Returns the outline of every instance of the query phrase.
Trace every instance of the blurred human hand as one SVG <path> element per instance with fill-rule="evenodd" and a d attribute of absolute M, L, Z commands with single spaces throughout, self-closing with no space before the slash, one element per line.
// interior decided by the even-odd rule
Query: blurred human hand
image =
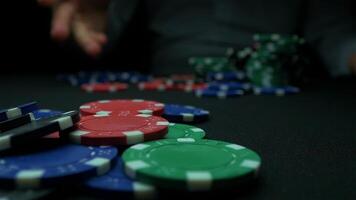
<path fill-rule="evenodd" d="M 79 45 L 86 53 L 92 56 L 98 56 L 102 51 L 102 47 L 107 41 L 107 37 L 105 33 L 109 0 L 38 0 L 38 4 L 53 8 L 53 13 L 51 29 L 51 35 L 54 40 L 63 41 L 67 39 L 71 33 Z"/>

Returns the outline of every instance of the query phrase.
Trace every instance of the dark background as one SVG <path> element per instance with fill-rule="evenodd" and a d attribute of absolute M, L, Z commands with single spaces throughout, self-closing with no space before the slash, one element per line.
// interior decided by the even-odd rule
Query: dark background
<path fill-rule="evenodd" d="M 25 1 L 4 1 L 0 7 L 0 39 L 1 43 L 0 47 L 2 51 L 0 55 L 0 68 L 4 71 L 18 72 L 19 67 L 23 71 L 34 71 L 39 70 L 49 72 L 53 72 L 73 70 L 80 68 L 85 69 L 114 68 L 120 64 L 122 70 L 135 68 L 140 69 L 144 68 L 144 51 L 142 43 L 147 42 L 148 34 L 139 35 L 138 32 L 142 33 L 144 30 L 137 31 L 141 26 L 140 16 L 136 15 L 136 19 L 130 25 L 123 41 L 128 41 L 118 45 L 125 51 L 114 50 L 117 52 L 108 52 L 103 56 L 96 58 L 92 58 L 84 54 L 72 40 L 60 44 L 50 39 L 51 9 L 38 6 L 36 0 L 27 0 Z M 356 2 L 352 1 L 352 5 L 350 9 L 356 8 Z M 355 17 L 356 12 L 353 12 Z"/>

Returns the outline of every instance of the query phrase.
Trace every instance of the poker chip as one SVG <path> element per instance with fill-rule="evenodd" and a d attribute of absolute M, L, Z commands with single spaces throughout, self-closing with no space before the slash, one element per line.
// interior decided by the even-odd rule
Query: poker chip
<path fill-rule="evenodd" d="M 94 71 L 90 72 L 84 71 L 80 71 L 80 72 L 73 74 L 60 74 L 57 78 L 57 79 L 68 82 L 69 83 L 73 86 L 79 86 L 85 84 L 92 84 L 101 83 L 116 82 L 135 83 L 143 81 L 148 81 L 152 79 L 152 77 L 136 72 L 123 72 L 101 71 Z"/>
<path fill-rule="evenodd" d="M 125 83 L 92 83 L 90 84 L 83 84 L 81 87 L 83 90 L 89 93 L 96 92 L 114 92 L 126 90 L 128 87 L 129 86 Z"/>
<path fill-rule="evenodd" d="M 224 99 L 228 97 L 236 97 L 244 95 L 244 91 L 242 90 L 229 90 L 225 91 L 223 90 L 219 90 L 205 89 L 203 90 L 197 90 L 196 93 L 195 93 L 197 97 L 216 97 L 222 99 Z"/>
<path fill-rule="evenodd" d="M 22 189 L 32 189 L 46 187 L 51 187 L 60 184 L 68 183 L 70 181 L 77 181 L 85 178 L 102 175 L 109 171 L 111 167 L 111 163 L 117 154 L 116 148 L 112 147 L 87 147 L 79 145 L 69 144 L 56 144 L 45 142 L 39 142 L 39 144 L 24 148 L 22 151 L 14 151 L 2 156 L 0 164 L 0 185 L 4 187 L 14 187 Z"/>
<path fill-rule="evenodd" d="M 165 108 L 163 116 L 165 118 L 169 121 L 172 122 L 184 122 L 189 123 L 206 121 L 209 117 L 209 111 L 191 106 L 174 104 L 165 104 Z"/>
<path fill-rule="evenodd" d="M 283 87 L 254 87 L 253 90 L 254 94 L 257 95 L 271 95 L 282 96 L 290 94 L 295 94 L 300 92 L 300 89 L 296 87 L 290 86 L 285 86 Z"/>
<path fill-rule="evenodd" d="M 100 196 L 107 197 L 111 197 L 117 195 L 124 199 L 154 199 L 156 196 L 156 190 L 154 186 L 140 182 L 134 180 L 126 175 L 124 172 L 122 160 L 121 158 L 117 158 L 115 164 L 111 170 L 105 175 L 92 178 L 85 182 L 85 186 L 88 190 L 88 191 Z"/>
<path fill-rule="evenodd" d="M 231 71 L 235 70 L 235 66 L 231 63 L 229 59 L 225 57 L 190 57 L 188 61 L 189 65 L 195 69 L 196 74 L 204 76 L 206 73 L 213 72 L 224 72 Z"/>
<path fill-rule="evenodd" d="M 205 83 L 182 83 L 178 84 L 176 88 L 178 89 L 176 90 L 178 90 L 186 92 L 190 92 L 203 89 L 207 88 L 208 85 Z"/>
<path fill-rule="evenodd" d="M 32 113 L 31 113 L 17 117 L 4 121 L 0 122 L 0 133 L 5 132 L 10 130 L 21 126 L 30 123 L 32 121 L 36 120 L 35 119 Z"/>
<path fill-rule="evenodd" d="M 151 82 L 142 82 L 138 84 L 139 91 L 140 90 L 149 90 L 162 91 L 173 90 L 175 89 L 173 85 L 168 83 L 165 83 L 161 81 L 153 81 Z"/>
<path fill-rule="evenodd" d="M 4 150 L 9 149 L 13 147 L 18 147 L 24 144 L 28 143 L 32 140 L 39 138 L 57 131 L 64 131 L 68 130 L 74 126 L 79 120 L 79 113 L 76 111 L 70 111 L 58 116 L 49 118 L 32 121 L 32 122 L 4 132 L 0 136 L 0 150 Z"/>
<path fill-rule="evenodd" d="M 33 115 L 35 119 L 39 119 L 51 117 L 57 116 L 62 114 L 64 112 L 55 110 L 47 109 L 38 109 L 40 110 L 36 110 L 32 112 Z"/>
<path fill-rule="evenodd" d="M 87 145 L 130 145 L 146 141 L 163 138 L 166 134 L 168 130 L 168 126 L 169 122 L 161 117 L 142 114 L 130 115 L 125 116 L 115 115 L 95 115 L 84 117 L 77 125 L 77 129 L 68 134 L 66 133 L 61 134 L 61 136 L 69 138 L 72 142 Z"/>
<path fill-rule="evenodd" d="M 235 144 L 213 140 L 196 140 L 192 138 L 180 138 L 176 139 L 167 139 L 143 143 L 132 146 L 125 151 L 122 156 L 124 162 L 126 174 L 132 178 L 164 188 L 170 188 L 194 191 L 204 191 L 216 189 L 224 189 L 234 187 L 256 178 L 258 170 L 261 164 L 261 160 L 258 154 L 248 148 Z"/>
<path fill-rule="evenodd" d="M 169 123 L 169 128 L 168 132 L 165 137 L 167 139 L 189 138 L 192 138 L 196 140 L 204 138 L 206 134 L 204 130 L 200 128 L 193 126 L 190 125 L 173 123 Z"/>
<path fill-rule="evenodd" d="M 207 84 L 207 89 L 223 91 L 234 90 L 249 90 L 251 89 L 251 85 L 250 83 L 242 82 L 211 82 Z"/>
<path fill-rule="evenodd" d="M 98 81 L 94 75 L 94 77 L 87 75 L 82 75 L 84 74 L 79 75 L 73 74 L 65 74 L 58 77 L 59 79 L 67 82 L 72 86 L 79 86 L 83 84 L 91 83 L 95 83 L 98 82 Z"/>
<path fill-rule="evenodd" d="M 227 72 L 211 72 L 207 73 L 206 78 L 209 81 L 240 81 L 245 79 L 246 77 L 244 72 L 240 71 L 231 71 Z"/>
<path fill-rule="evenodd" d="M 145 114 L 162 115 L 164 110 L 164 104 L 158 102 L 152 101 L 148 101 L 139 99 L 127 100 L 121 100 L 117 99 L 119 100 L 103 100 L 87 103 L 81 106 L 80 107 L 80 111 L 83 116 L 99 114 L 113 114 L 129 112 L 135 114 Z"/>
<path fill-rule="evenodd" d="M 146 82 L 152 80 L 152 77 L 147 75 L 141 74 L 137 72 L 121 72 L 116 74 L 117 78 L 116 80 L 121 82 L 132 83 Z"/>
<path fill-rule="evenodd" d="M 38 109 L 38 105 L 37 102 L 31 102 L 29 103 L 24 104 L 13 108 L 2 110 L 0 110 L 0 122 L 3 121 L 14 118 L 19 117 L 19 116 L 27 114 L 33 111 Z"/>

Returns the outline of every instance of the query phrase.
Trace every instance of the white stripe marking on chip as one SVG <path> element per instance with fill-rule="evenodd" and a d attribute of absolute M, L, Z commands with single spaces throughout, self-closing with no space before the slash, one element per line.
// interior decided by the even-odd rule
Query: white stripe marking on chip
<path fill-rule="evenodd" d="M 125 170 L 127 175 L 133 178 L 137 175 L 136 174 L 135 172 L 138 170 L 150 167 L 151 166 L 147 163 L 141 160 L 133 160 L 135 161 L 130 161 L 125 163 Z"/>
<path fill-rule="evenodd" d="M 16 185 L 21 188 L 27 188 L 32 187 L 30 188 L 38 187 L 40 186 L 40 182 L 42 177 L 45 172 L 44 170 L 38 169 L 36 170 L 23 170 L 19 171 L 16 175 Z"/>
<path fill-rule="evenodd" d="M 135 144 L 141 142 L 145 141 L 144 140 L 144 133 L 141 131 L 135 130 L 137 131 L 124 131 L 123 134 L 127 136 L 126 137 L 127 144 Z"/>
<path fill-rule="evenodd" d="M 251 168 L 251 169 L 255 169 L 259 167 L 260 163 L 259 161 L 251 160 L 244 160 L 241 164 L 242 167 Z"/>
<path fill-rule="evenodd" d="M 97 175 L 102 175 L 109 171 L 111 168 L 111 164 L 109 159 L 100 157 L 99 157 L 92 159 L 86 162 L 85 164 L 91 166 L 93 166 L 97 168 Z"/>
<path fill-rule="evenodd" d="M 195 191 L 200 190 L 207 190 L 211 188 L 212 184 L 212 177 L 210 173 L 209 172 L 201 171 L 196 171 L 194 172 L 187 172 L 186 177 L 187 175 L 187 182 L 189 190 Z"/>

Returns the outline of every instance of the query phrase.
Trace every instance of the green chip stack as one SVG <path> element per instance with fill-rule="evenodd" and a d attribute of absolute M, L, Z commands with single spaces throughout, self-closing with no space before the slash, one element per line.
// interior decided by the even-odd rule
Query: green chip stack
<path fill-rule="evenodd" d="M 233 64 L 234 63 L 231 63 L 229 59 L 225 57 L 191 57 L 189 60 L 189 65 L 193 67 L 197 75 L 202 76 L 206 75 L 206 73 L 211 72 L 225 72 L 234 71 L 236 70 Z"/>
<path fill-rule="evenodd" d="M 293 55 L 297 54 L 299 46 L 304 43 L 304 40 L 296 35 L 282 36 L 278 34 L 256 34 L 253 38 L 255 42 L 255 49 L 246 62 L 245 67 L 246 73 L 252 84 L 259 87 L 275 87 L 288 85 L 289 81 L 288 74 L 285 64 Z M 239 52 L 240 54 L 245 55 L 244 50 Z"/>

